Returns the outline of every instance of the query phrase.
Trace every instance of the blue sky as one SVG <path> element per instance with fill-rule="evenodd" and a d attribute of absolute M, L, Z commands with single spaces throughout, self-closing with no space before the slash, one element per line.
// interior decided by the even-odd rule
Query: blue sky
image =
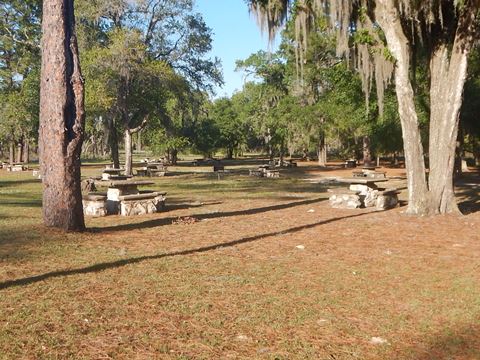
<path fill-rule="evenodd" d="M 251 54 L 261 50 L 268 50 L 268 37 L 266 34 L 262 35 L 259 28 L 256 23 L 255 19 L 249 13 L 248 8 L 244 0 L 196 0 L 196 10 L 201 13 L 206 23 L 213 30 L 213 48 L 210 56 L 216 56 L 221 59 L 223 69 L 225 85 L 221 88 L 217 89 L 217 97 L 226 95 L 229 96 L 236 90 L 241 90 L 243 83 L 243 76 L 241 72 L 235 72 L 235 61 L 241 59 L 245 59 Z"/>

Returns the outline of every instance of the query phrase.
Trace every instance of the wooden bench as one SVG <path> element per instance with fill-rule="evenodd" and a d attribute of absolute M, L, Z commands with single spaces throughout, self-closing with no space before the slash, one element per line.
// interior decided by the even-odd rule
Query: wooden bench
<path fill-rule="evenodd" d="M 213 167 L 213 171 L 216 172 L 220 171 L 224 171 L 224 165 L 222 164 L 214 164 Z"/>
<path fill-rule="evenodd" d="M 149 214 L 155 213 L 165 209 L 166 192 L 162 192 L 142 191 L 141 193 L 137 194 L 122 195 L 118 197 L 120 204 L 120 215 L 125 216 L 129 216 Z"/>

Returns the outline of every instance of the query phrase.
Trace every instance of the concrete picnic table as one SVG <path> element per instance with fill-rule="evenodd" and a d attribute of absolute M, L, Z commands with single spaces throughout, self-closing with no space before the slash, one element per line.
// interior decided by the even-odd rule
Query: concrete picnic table
<path fill-rule="evenodd" d="M 102 180 L 110 180 L 111 176 L 119 176 L 123 170 L 124 169 L 114 168 L 106 168 L 102 170 Z"/>
<path fill-rule="evenodd" d="M 374 178 L 376 179 L 381 178 L 385 178 L 386 176 L 386 172 L 382 171 L 378 171 L 363 169 L 361 170 L 356 170 L 352 172 L 353 176 L 353 177 L 358 178 L 358 177 L 363 178 Z"/>
<path fill-rule="evenodd" d="M 96 185 L 103 186 L 107 186 L 107 212 L 113 214 L 119 213 L 118 211 L 120 200 L 120 196 L 131 195 L 136 195 L 141 193 L 138 189 L 138 186 L 152 185 L 155 183 L 151 181 L 118 180 L 113 180 L 111 181 L 106 181 L 96 182 Z"/>
<path fill-rule="evenodd" d="M 350 178 L 341 178 L 337 179 L 338 182 L 343 183 L 349 184 L 349 190 L 355 192 L 359 193 L 360 196 L 364 197 L 363 202 L 366 207 L 375 206 L 376 201 L 379 187 L 378 189 L 377 183 L 384 183 L 390 181 L 385 178 L 377 178 L 355 177 Z"/>

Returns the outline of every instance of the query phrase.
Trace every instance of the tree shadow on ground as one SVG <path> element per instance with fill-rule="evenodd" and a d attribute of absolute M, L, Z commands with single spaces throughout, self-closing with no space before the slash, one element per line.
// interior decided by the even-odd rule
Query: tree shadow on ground
<path fill-rule="evenodd" d="M 151 260 L 156 260 L 164 258 L 191 255 L 208 252 L 224 248 L 232 247 L 261 240 L 270 237 L 296 233 L 308 229 L 338 221 L 369 215 L 371 213 L 363 213 L 353 215 L 333 218 L 284 230 L 256 235 L 235 240 L 229 242 L 219 243 L 197 248 L 178 251 L 174 252 L 143 256 L 109 262 L 101 263 L 81 268 L 55 271 L 29 277 L 18 279 L 5 281 L 0 283 L 0 290 L 8 289 L 12 287 L 28 285 L 54 278 L 83 274 L 94 273 L 110 269 L 118 268 Z"/>
<path fill-rule="evenodd" d="M 462 326 L 460 329 L 446 329 L 443 334 L 437 335 L 428 339 L 426 344 L 420 342 L 420 347 L 409 348 L 404 351 L 404 356 L 397 357 L 403 359 L 428 360 L 439 360 L 462 359 L 480 359 L 480 327 L 476 324 Z"/>
<path fill-rule="evenodd" d="M 17 185 L 32 184 L 38 184 L 42 182 L 40 181 L 42 180 L 33 178 L 34 179 L 13 179 L 13 178 L 10 180 L 4 180 L 0 181 L 0 187 L 12 187 Z"/>
<path fill-rule="evenodd" d="M 28 193 L 29 192 L 20 193 L 15 192 L 10 194 L 3 194 L 2 198 L 0 198 L 0 207 L 42 207 L 42 201 L 41 196 L 36 197 L 36 194 Z"/>
<path fill-rule="evenodd" d="M 305 200 L 283 204 L 274 205 L 257 208 L 233 211 L 208 213 L 202 214 L 192 215 L 189 217 L 200 220 L 227 217 L 253 215 L 265 212 L 272 211 L 281 210 L 299 206 L 321 202 L 328 199 L 323 198 L 318 199 L 313 199 Z M 150 220 L 137 223 L 133 223 L 102 227 L 90 228 L 89 230 L 93 232 L 98 232 L 123 231 L 150 228 L 173 224 L 171 223 L 179 218 L 177 216 Z"/>
<path fill-rule="evenodd" d="M 42 207 L 42 201 L 40 200 L 35 200 L 25 201 L 19 200 L 17 201 L 0 201 L 0 206 L 11 207 Z"/>
<path fill-rule="evenodd" d="M 197 208 L 205 206 L 214 205 L 219 205 L 224 203 L 220 201 L 204 202 L 197 202 L 191 203 L 193 202 L 186 201 L 179 199 L 175 199 L 175 201 L 169 201 L 166 205 L 165 210 L 168 211 L 172 211 L 186 209 Z"/>
<path fill-rule="evenodd" d="M 480 211 L 480 178 L 478 173 L 465 173 L 461 178 L 456 181 L 456 193 L 458 200 L 458 205 L 461 212 L 466 215 L 475 212 Z"/>

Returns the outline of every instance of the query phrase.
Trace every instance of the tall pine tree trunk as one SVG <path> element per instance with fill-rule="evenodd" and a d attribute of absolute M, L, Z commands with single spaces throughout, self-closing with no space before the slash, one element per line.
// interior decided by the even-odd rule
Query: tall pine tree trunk
<path fill-rule="evenodd" d="M 42 41 L 42 55 L 39 140 L 40 163 L 43 183 L 43 217 L 45 225 L 64 229 L 70 231 L 81 231 L 85 229 L 80 182 L 80 156 L 83 139 L 84 119 L 84 86 L 80 68 L 75 32 L 73 0 L 43 0 Z"/>

